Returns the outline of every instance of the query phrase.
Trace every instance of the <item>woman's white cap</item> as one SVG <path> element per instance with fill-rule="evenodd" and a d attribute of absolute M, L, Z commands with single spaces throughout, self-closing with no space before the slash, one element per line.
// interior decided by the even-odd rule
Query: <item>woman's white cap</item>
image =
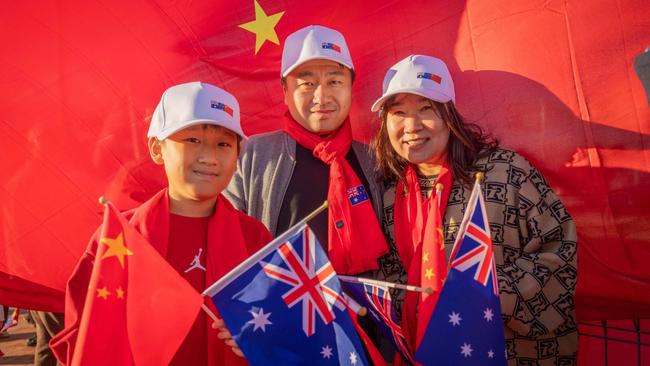
<path fill-rule="evenodd" d="M 434 57 L 422 55 L 411 55 L 406 58 L 393 65 L 388 71 L 383 81 L 383 95 L 372 106 L 371 111 L 375 112 L 381 109 L 386 99 L 394 95 L 402 93 L 409 93 L 419 95 L 432 100 L 442 103 L 446 103 L 450 101 L 455 101 L 455 95 L 453 81 L 446 65 L 442 60 Z"/>
<path fill-rule="evenodd" d="M 281 78 L 285 77 L 298 66 L 308 61 L 318 59 L 324 59 L 333 61 L 341 64 L 352 70 L 354 69 L 351 57 L 345 39 L 341 33 L 337 31 L 323 26 L 315 25 L 311 25 L 298 30 L 287 37 L 284 43 L 281 65 Z"/>
<path fill-rule="evenodd" d="M 147 137 L 155 137 L 161 140 L 165 139 L 180 130 L 198 124 L 210 124 L 225 127 L 245 139 L 247 138 L 242 129 L 240 121 L 240 110 L 238 102 L 234 96 L 222 89 L 210 84 L 196 81 L 173 86 L 164 92 L 153 114 Z"/>

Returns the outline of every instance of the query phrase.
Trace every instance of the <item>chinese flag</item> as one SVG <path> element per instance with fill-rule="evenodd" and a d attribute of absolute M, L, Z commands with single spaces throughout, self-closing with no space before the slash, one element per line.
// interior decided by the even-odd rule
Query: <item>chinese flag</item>
<path fill-rule="evenodd" d="M 420 301 L 417 323 L 417 335 L 416 350 L 421 341 L 440 294 L 447 271 L 445 249 L 443 235 L 443 228 L 439 205 L 439 197 L 442 192 L 438 192 L 435 197 L 427 201 L 429 209 L 427 224 L 424 229 L 424 233 L 422 247 L 422 256 L 416 256 L 415 258 L 421 258 L 420 269 L 420 281 L 421 287 L 430 287 L 433 291 L 431 294 L 424 292 L 419 293 Z"/>
<path fill-rule="evenodd" d="M 77 342 L 72 359 L 72 365 L 163 365 L 169 363 L 190 329 L 203 302 L 202 298 L 127 221 L 111 204 L 107 202 L 105 210 L 99 245 L 81 318 Z"/>

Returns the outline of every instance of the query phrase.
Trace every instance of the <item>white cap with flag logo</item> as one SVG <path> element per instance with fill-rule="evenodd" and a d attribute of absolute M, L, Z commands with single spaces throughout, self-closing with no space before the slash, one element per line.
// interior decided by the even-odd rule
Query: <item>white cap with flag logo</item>
<path fill-rule="evenodd" d="M 169 88 L 164 92 L 159 103 L 154 111 L 147 136 L 163 140 L 180 130 L 198 124 L 210 124 L 225 127 L 245 139 L 247 138 L 242 129 L 240 121 L 240 110 L 238 102 L 234 96 L 222 89 L 210 84 L 197 81 L 176 85 Z"/>
<path fill-rule="evenodd" d="M 354 69 L 351 57 L 345 39 L 341 33 L 337 31 L 323 26 L 315 25 L 311 25 L 298 30 L 287 37 L 284 43 L 281 66 L 281 77 L 285 77 L 298 66 L 308 61 L 318 59 L 324 59 L 333 61 L 341 64 L 352 70 Z"/>
<path fill-rule="evenodd" d="M 390 97 L 397 94 L 404 93 L 416 94 L 441 103 L 446 103 L 450 101 L 455 101 L 455 94 L 453 81 L 446 65 L 442 60 L 434 57 L 423 55 L 411 55 L 406 58 L 393 65 L 387 72 L 383 82 L 383 95 L 372 106 L 371 111 L 375 112 L 380 110 L 386 100 Z"/>

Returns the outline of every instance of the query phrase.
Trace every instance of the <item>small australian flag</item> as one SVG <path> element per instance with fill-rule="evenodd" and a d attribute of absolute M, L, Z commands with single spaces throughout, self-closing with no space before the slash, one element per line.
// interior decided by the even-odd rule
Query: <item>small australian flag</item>
<path fill-rule="evenodd" d="M 347 190 L 347 195 L 351 205 L 354 206 L 358 204 L 362 203 L 368 200 L 368 195 L 364 186 L 360 185 L 355 187 L 349 188 Z"/>

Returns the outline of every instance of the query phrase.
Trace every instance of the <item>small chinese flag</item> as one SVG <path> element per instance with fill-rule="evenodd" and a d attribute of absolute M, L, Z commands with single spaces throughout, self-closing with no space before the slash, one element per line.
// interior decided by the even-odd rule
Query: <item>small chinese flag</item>
<path fill-rule="evenodd" d="M 416 345 L 419 345 L 421 341 L 436 304 L 443 285 L 446 274 L 447 273 L 442 220 L 439 206 L 440 194 L 440 190 L 436 195 L 427 201 L 428 205 L 428 215 L 427 224 L 424 229 L 422 248 L 420 282 L 420 286 L 432 288 L 433 293 L 429 294 L 425 292 L 420 293 L 418 317 L 417 320 L 417 338 Z"/>
<path fill-rule="evenodd" d="M 80 324 L 77 342 L 72 359 L 72 365 L 163 365 L 169 363 L 189 331 L 203 302 L 202 298 L 127 221 L 112 204 L 106 203 L 100 240 L 97 251 Z"/>

